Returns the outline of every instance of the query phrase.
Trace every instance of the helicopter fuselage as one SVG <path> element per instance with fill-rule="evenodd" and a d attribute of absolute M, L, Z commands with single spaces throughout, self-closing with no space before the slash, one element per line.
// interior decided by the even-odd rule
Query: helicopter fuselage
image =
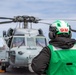
<path fill-rule="evenodd" d="M 10 60 L 9 58 L 10 65 L 14 66 L 15 67 L 28 67 L 29 65 L 29 63 L 30 65 L 32 60 L 37 54 L 38 56 L 38 54 L 42 49 L 45 45 L 46 47 L 46 38 L 42 35 L 40 35 L 37 29 L 17 29 L 13 37 L 12 36 L 11 44 L 9 52 L 9 54 Z"/>

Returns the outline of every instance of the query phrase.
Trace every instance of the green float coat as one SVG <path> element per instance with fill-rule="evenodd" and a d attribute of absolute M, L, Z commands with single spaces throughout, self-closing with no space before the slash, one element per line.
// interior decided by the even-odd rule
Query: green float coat
<path fill-rule="evenodd" d="M 74 47 L 70 49 L 64 49 L 66 50 L 60 49 L 59 49 L 51 45 L 47 46 L 49 47 L 51 52 L 51 56 L 49 64 L 48 70 L 46 71 L 47 75 L 76 75 L 76 45 L 74 45 Z"/>

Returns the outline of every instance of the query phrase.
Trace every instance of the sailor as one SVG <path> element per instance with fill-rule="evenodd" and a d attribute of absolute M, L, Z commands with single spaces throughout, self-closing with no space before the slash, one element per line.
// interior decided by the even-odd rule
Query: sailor
<path fill-rule="evenodd" d="M 43 48 L 39 54 L 32 60 L 32 62 L 31 66 L 34 72 L 39 75 L 43 74 L 48 75 L 76 75 L 76 43 L 75 45 L 76 41 L 76 40 L 72 38 L 71 28 L 70 27 L 67 22 L 66 22 L 62 20 L 56 20 L 49 28 L 49 39 L 50 37 L 49 45 Z"/>

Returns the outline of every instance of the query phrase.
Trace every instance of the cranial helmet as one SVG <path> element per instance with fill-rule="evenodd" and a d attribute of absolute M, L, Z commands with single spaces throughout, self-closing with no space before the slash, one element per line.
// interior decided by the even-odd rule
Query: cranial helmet
<path fill-rule="evenodd" d="M 71 37 L 71 32 L 70 27 L 67 22 L 61 20 L 57 20 L 54 22 L 53 23 L 49 28 L 49 37 L 50 39 L 54 39 L 56 35 L 63 37 L 67 37 L 67 38 Z"/>

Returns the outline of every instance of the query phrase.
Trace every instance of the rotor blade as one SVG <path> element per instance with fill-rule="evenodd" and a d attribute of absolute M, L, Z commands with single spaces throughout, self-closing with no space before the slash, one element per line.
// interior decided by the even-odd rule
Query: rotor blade
<path fill-rule="evenodd" d="M 52 24 L 43 22 L 37 22 L 40 23 L 49 25 L 53 25 Z"/>
<path fill-rule="evenodd" d="M 72 29 L 71 30 L 71 31 L 76 32 L 76 30 Z"/>
<path fill-rule="evenodd" d="M 5 22 L 0 22 L 0 24 L 11 23 L 14 21 L 3 21 Z"/>
<path fill-rule="evenodd" d="M 8 19 L 13 20 L 13 18 L 1 17 L 0 18 L 1 19 Z"/>

